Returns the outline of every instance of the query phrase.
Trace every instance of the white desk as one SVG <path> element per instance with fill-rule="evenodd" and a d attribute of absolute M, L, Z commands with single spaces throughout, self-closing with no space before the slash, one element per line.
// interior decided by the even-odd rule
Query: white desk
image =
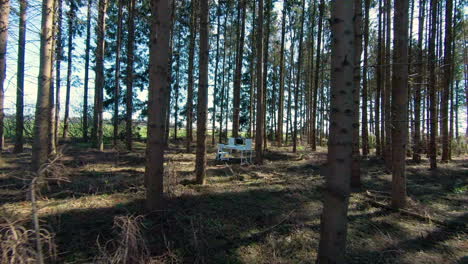
<path fill-rule="evenodd" d="M 240 152 L 241 154 L 241 165 L 245 164 L 252 163 L 252 152 L 251 144 L 243 145 L 229 145 L 219 144 L 218 147 L 218 152 L 221 151 L 229 151 L 229 153 L 232 153 L 233 150 L 236 150 Z"/>

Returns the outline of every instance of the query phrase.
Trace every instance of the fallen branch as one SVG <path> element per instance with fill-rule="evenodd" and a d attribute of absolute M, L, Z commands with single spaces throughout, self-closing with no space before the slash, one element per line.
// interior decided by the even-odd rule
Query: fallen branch
<path fill-rule="evenodd" d="M 445 226 L 448 225 L 444 222 L 436 219 L 431 218 L 431 217 L 426 215 L 422 215 L 403 209 L 397 209 L 385 204 L 372 199 L 373 198 L 377 198 L 378 196 L 371 197 L 373 196 L 368 191 L 366 194 L 369 204 L 374 205 L 372 206 L 378 207 L 397 212 L 403 215 L 409 216 L 417 219 L 421 221 L 433 222 L 439 225 Z M 385 197 L 388 198 L 390 197 Z"/>

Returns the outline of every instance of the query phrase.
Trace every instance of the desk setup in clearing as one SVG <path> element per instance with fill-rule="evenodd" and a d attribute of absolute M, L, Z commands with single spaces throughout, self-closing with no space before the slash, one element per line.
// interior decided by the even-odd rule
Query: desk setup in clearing
<path fill-rule="evenodd" d="M 216 156 L 216 160 L 225 161 L 229 161 L 229 157 L 232 153 L 233 150 L 239 151 L 241 154 L 241 165 L 252 163 L 252 139 L 236 138 L 228 138 L 228 144 L 218 144 L 218 148 Z"/>

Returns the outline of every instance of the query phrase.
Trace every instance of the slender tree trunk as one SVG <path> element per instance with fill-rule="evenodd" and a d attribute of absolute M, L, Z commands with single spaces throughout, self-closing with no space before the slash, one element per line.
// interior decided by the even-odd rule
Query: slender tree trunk
<path fill-rule="evenodd" d="M 74 1 L 69 1 L 70 5 L 69 10 L 67 15 L 68 17 L 68 43 L 67 66 L 67 75 L 66 92 L 65 113 L 64 115 L 63 138 L 68 138 L 69 116 L 70 103 L 71 81 L 72 75 L 73 49 L 74 49 L 73 45 L 74 29 L 75 11 L 76 7 Z"/>
<path fill-rule="evenodd" d="M 194 62 L 195 42 L 197 31 L 196 33 L 197 0 L 191 0 L 191 14 L 189 45 L 189 54 L 188 77 L 187 105 L 186 108 L 187 113 L 186 136 L 186 151 L 191 153 L 191 144 L 193 140 L 193 133 L 192 129 L 193 119 L 193 89 L 194 83 L 193 74 Z"/>
<path fill-rule="evenodd" d="M 263 94 L 263 57 L 263 15 L 264 9 L 263 4 L 263 0 L 258 0 L 258 9 L 257 32 L 257 47 L 256 51 L 257 55 L 257 95 L 256 122 L 256 126 L 255 151 L 256 153 L 255 160 L 257 164 L 263 164 L 263 146 L 264 124 L 263 111 L 264 113 Z"/>
<path fill-rule="evenodd" d="M 101 152 L 104 148 L 103 141 L 103 99 L 104 77 L 104 65 L 103 63 L 105 51 L 105 43 L 104 39 L 106 28 L 106 22 L 105 17 L 107 6 L 107 0 L 99 0 L 97 30 L 96 62 L 95 73 L 96 74 L 95 87 L 94 113 L 93 122 L 93 132 L 92 137 L 93 147 L 99 149 Z"/>
<path fill-rule="evenodd" d="M 6 60 L 7 44 L 9 24 L 10 2 L 9 0 L 2 0 L 0 3 L 0 154 L 4 147 L 4 116 L 5 118 L 4 109 L 4 102 L 5 98 L 4 91 L 5 91 L 4 87 L 4 83 L 6 76 Z"/>
<path fill-rule="evenodd" d="M 267 0 L 266 3 L 265 15 L 266 17 L 266 23 L 262 26 L 264 26 L 264 37 L 263 42 L 264 46 L 263 51 L 263 106 L 263 149 L 266 150 L 268 141 L 267 124 L 267 105 L 268 83 L 268 65 L 269 67 L 268 60 L 270 39 L 271 19 L 272 4 L 272 0 Z"/>
<path fill-rule="evenodd" d="M 55 145 L 58 146 L 60 137 L 59 133 L 60 127 L 60 120 L 61 98 L 60 94 L 61 88 L 61 63 L 63 59 L 63 55 L 62 22 L 62 10 L 63 0 L 57 0 L 58 9 L 57 10 L 57 18 L 56 41 L 56 61 L 55 92 L 55 107 L 54 120 L 55 118 L 54 135 Z"/>
<path fill-rule="evenodd" d="M 451 68 L 452 62 L 452 28 L 453 0 L 446 0 L 445 27 L 445 39 L 444 44 L 445 50 L 444 54 L 443 77 L 441 105 L 441 112 L 442 146 L 442 162 L 448 162 L 450 157 L 450 141 L 448 125 L 449 117 L 448 110 L 449 102 L 450 88 L 452 80 Z"/>
<path fill-rule="evenodd" d="M 26 30 L 26 26 L 27 10 L 28 4 L 27 0 L 20 0 L 20 9 L 18 43 L 18 52 L 17 73 L 16 108 L 16 121 L 15 140 L 14 153 L 22 153 L 23 151 L 24 137 L 23 139 L 24 123 L 24 81 L 25 59 Z"/>
<path fill-rule="evenodd" d="M 117 147 L 119 118 L 118 114 L 119 110 L 120 86 L 120 59 L 121 47 L 122 25 L 122 12 L 123 4 L 122 0 L 118 0 L 118 17 L 116 41 L 116 49 L 115 72 L 115 77 L 114 98 L 113 129 L 113 146 Z"/>
<path fill-rule="evenodd" d="M 85 53 L 85 73 L 84 86 L 83 109 L 83 140 L 87 142 L 88 140 L 88 97 L 89 73 L 90 51 L 91 29 L 91 16 L 92 0 L 88 0 L 87 16 L 86 29 L 86 39 L 85 46 L 86 44 Z"/>
<path fill-rule="evenodd" d="M 298 127 L 297 118 L 300 113 L 299 112 L 299 106 L 298 108 L 299 100 L 299 87 L 301 83 L 301 70 L 302 62 L 301 64 L 302 52 L 303 32 L 305 13 L 305 0 L 302 0 L 301 9 L 302 10 L 300 30 L 299 37 L 298 60 L 297 65 L 297 73 L 295 90 L 294 99 L 294 107 L 295 107 L 293 135 L 293 153 L 296 153 L 297 149 L 297 131 Z"/>
<path fill-rule="evenodd" d="M 226 12 L 223 29 L 224 41 L 223 46 L 223 59 L 222 68 L 223 70 L 221 91 L 220 96 L 221 96 L 220 109 L 220 113 L 219 128 L 220 126 L 219 133 L 219 142 L 222 142 L 223 134 L 223 115 L 225 98 L 225 90 L 226 86 L 225 82 L 226 68 L 226 52 L 228 45 L 226 40 L 227 36 L 227 28 L 228 12 Z"/>
<path fill-rule="evenodd" d="M 392 206 L 395 208 L 404 208 L 406 205 L 406 177 L 405 170 L 406 150 L 408 135 L 408 67 L 401 67 L 408 64 L 408 14 L 409 4 L 407 0 L 395 0 L 394 29 L 394 39 L 393 43 L 394 51 L 393 55 L 392 84 L 392 167 Z"/>
<path fill-rule="evenodd" d="M 212 145 L 215 145 L 216 119 L 216 113 L 217 99 L 216 97 L 218 93 L 218 81 L 219 59 L 219 53 L 220 34 L 220 29 L 221 25 L 220 21 L 221 13 L 221 7 L 220 3 L 217 4 L 217 8 L 216 15 L 217 13 L 216 40 L 216 47 L 215 68 L 214 83 L 213 102 L 213 106 L 212 127 Z"/>
<path fill-rule="evenodd" d="M 256 4 L 257 6 L 256 0 L 253 0 L 252 7 L 253 18 L 252 19 L 252 25 L 251 38 L 252 50 L 250 67 L 251 79 L 249 107 L 249 137 L 254 137 L 254 126 L 255 120 L 254 115 L 255 109 L 254 105 L 255 101 L 254 90 L 255 92 L 255 67 L 256 67 L 255 63 L 256 53 L 255 46 L 256 40 L 255 36 L 256 28 Z"/>
<path fill-rule="evenodd" d="M 355 68 L 354 73 L 354 86 L 355 90 L 353 91 L 354 101 L 354 107 L 353 116 L 354 120 L 352 133 L 353 137 L 353 145 L 351 173 L 351 186 L 355 188 L 360 188 L 361 184 L 360 165 L 359 136 L 359 97 L 360 93 L 361 73 L 361 69 L 360 65 L 362 49 L 362 0 L 354 0 L 354 64 Z"/>
<path fill-rule="evenodd" d="M 49 152 L 48 145 L 49 138 L 50 114 L 51 73 L 52 69 L 53 43 L 53 31 L 54 9 L 54 0 L 43 0 L 42 5 L 41 37 L 40 52 L 40 61 L 38 81 L 38 92 L 34 125 L 34 138 L 32 152 L 32 170 L 37 173 L 43 165 L 47 162 Z M 41 177 L 44 175 L 38 175 Z"/>
<path fill-rule="evenodd" d="M 425 14 L 425 4 L 426 0 L 419 0 L 419 11 L 418 44 L 417 48 L 418 52 L 417 55 L 418 59 L 417 64 L 417 75 L 413 98 L 414 98 L 414 128 L 413 151 L 413 161 L 419 163 L 421 160 L 421 102 L 421 92 L 423 88 L 423 49 L 424 20 Z"/>
<path fill-rule="evenodd" d="M 354 36 L 353 19 L 353 1 L 336 0 L 331 3 L 332 56 L 331 69 L 331 93 L 330 136 L 328 144 L 328 151 L 326 185 L 324 196 L 324 205 L 321 220 L 321 233 L 317 260 L 318 264 L 331 263 L 345 263 L 345 255 L 347 228 L 347 215 L 350 191 L 350 185 L 353 141 L 352 134 L 354 119 L 351 113 L 355 110 L 353 93 L 355 89 L 353 80 L 354 72 L 354 47 L 353 40 Z"/>
<path fill-rule="evenodd" d="M 375 108 L 375 127 L 376 149 L 376 156 L 378 157 L 382 156 L 382 152 L 381 132 L 384 132 L 380 130 L 381 126 L 381 112 L 380 114 L 381 107 L 381 103 L 382 83 L 382 75 L 383 71 L 382 64 L 383 64 L 382 53 L 383 48 L 382 45 L 383 40 L 382 33 L 383 16 L 382 7 L 382 3 L 383 2 L 379 1 L 378 7 L 378 33 L 377 56 L 376 79 L 376 85 Z"/>
<path fill-rule="evenodd" d="M 312 118 L 311 116 L 312 123 L 311 144 L 312 151 L 316 151 L 316 132 L 317 128 L 316 119 L 317 111 L 318 89 L 319 80 L 320 60 L 321 52 L 322 32 L 323 24 L 324 8 L 325 8 L 324 4 L 324 0 L 320 0 L 319 9 L 319 16 L 318 27 L 317 40 L 316 63 L 315 69 L 314 90 L 314 94 L 312 110 Z"/>
<path fill-rule="evenodd" d="M 284 116 L 283 118 L 284 108 L 284 89 L 285 77 L 284 79 L 285 71 L 284 53 L 285 45 L 286 19 L 286 10 L 287 0 L 283 0 L 282 21 L 281 36 L 280 59 L 280 80 L 278 110 L 277 133 L 277 143 L 279 147 L 281 147 L 283 138 L 283 122 Z"/>
<path fill-rule="evenodd" d="M 168 71 L 171 13 L 171 9 L 170 0 L 151 1 L 151 26 L 150 69 L 150 80 L 148 112 L 148 140 L 146 154 L 147 155 L 146 162 L 145 178 L 146 182 L 146 206 L 149 211 L 162 210 L 164 205 L 163 198 L 164 155 L 164 151 L 165 117 L 163 108 L 167 102 L 168 90 Z"/>
<path fill-rule="evenodd" d="M 57 6 L 57 2 L 58 1 L 54 0 L 53 6 L 54 14 L 53 18 L 52 35 L 52 48 L 51 65 L 52 65 L 50 74 L 51 78 L 50 83 L 49 106 L 50 116 L 49 115 L 48 138 L 47 142 L 48 150 L 48 156 L 56 154 L 56 142 L 54 136 L 55 136 L 54 131 L 55 123 L 54 114 L 55 110 L 54 103 L 54 61 L 56 59 L 54 55 L 57 54 L 53 51 L 55 51 L 56 42 L 55 39 L 57 27 L 57 18 L 56 14 Z"/>
<path fill-rule="evenodd" d="M 196 180 L 198 184 L 205 184 L 206 164 L 206 141 L 208 106 L 208 75 L 209 53 L 209 7 L 208 0 L 200 0 L 200 36 L 199 69 L 199 81 L 197 113 L 197 141 L 196 164 Z"/>
<path fill-rule="evenodd" d="M 128 27 L 127 53 L 127 67 L 126 102 L 126 144 L 127 150 L 131 151 L 133 147 L 133 82 L 134 78 L 133 74 L 134 64 L 134 48 L 135 28 L 134 24 L 135 14 L 135 8 L 136 0 L 129 0 L 128 3 L 128 10 L 129 14 Z"/>
<path fill-rule="evenodd" d="M 430 136 L 429 141 L 429 148 L 428 152 L 430 161 L 430 169 L 437 169 L 437 144 L 436 140 L 437 130 L 437 117 L 436 106 L 437 102 L 436 85 L 436 81 L 435 62 L 436 64 L 435 50 L 437 14 L 437 0 L 430 0 L 431 20 L 429 42 L 429 53 L 428 57 L 429 73 L 429 103 L 430 127 L 429 132 Z"/>
<path fill-rule="evenodd" d="M 361 131 L 362 137 L 362 157 L 367 158 L 369 154 L 368 129 L 368 110 L 367 112 L 368 104 L 368 56 L 369 34 L 369 18 L 370 0 L 364 0 L 365 9 L 364 28 L 364 60 L 362 84 L 363 88 L 362 89 L 362 133 Z M 370 112 L 372 116 L 372 111 L 370 111 Z"/>
<path fill-rule="evenodd" d="M 245 0 L 240 0 L 238 4 L 238 21 L 239 25 L 237 35 L 238 42 L 236 62 L 236 67 L 234 81 L 233 104 L 233 137 L 238 137 L 239 133 L 240 104 L 241 82 L 241 78 L 243 62 L 243 52 L 244 48 L 245 30 L 246 6 Z"/>
<path fill-rule="evenodd" d="M 385 68 L 385 88 L 384 97 L 385 119 L 385 163 L 387 171 L 391 172 L 392 168 L 392 144 L 391 140 L 392 136 L 392 129 L 391 124 L 392 120 L 391 115 L 391 102 L 392 88 L 391 69 L 392 65 L 391 54 L 391 11 L 392 5 L 391 0 L 386 0 L 385 6 L 386 16 L 386 35 L 385 58 L 386 63 Z"/>

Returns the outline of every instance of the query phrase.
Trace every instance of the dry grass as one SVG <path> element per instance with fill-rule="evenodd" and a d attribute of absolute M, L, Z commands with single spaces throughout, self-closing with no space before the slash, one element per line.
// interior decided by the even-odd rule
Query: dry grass
<path fill-rule="evenodd" d="M 146 263 L 313 263 L 318 243 L 323 179 L 323 166 L 326 148 L 313 153 L 302 147 L 298 154 L 292 154 L 287 147 L 277 148 L 270 145 L 265 164 L 261 166 L 240 166 L 236 160 L 228 165 L 214 163 L 214 153 L 208 153 L 207 186 L 194 185 L 194 154 L 183 153 L 183 146 L 171 145 L 167 155 L 165 184 L 167 211 L 161 214 L 131 217 L 144 214 L 143 201 L 144 145 L 137 144 L 136 151 L 129 153 L 112 150 L 101 153 L 93 151 L 84 146 L 72 146 L 64 157 L 64 164 L 70 171 L 70 183 L 53 184 L 43 193 L 38 203 L 40 220 L 54 227 L 59 252 L 58 259 L 59 263 L 89 263 L 98 256 L 116 261 L 106 263 L 125 263 L 125 252 L 140 252 L 146 246 L 149 252 L 143 254 Z M 363 193 L 353 193 L 350 201 L 348 239 L 348 263 L 462 263 L 468 237 L 466 226 L 468 173 L 467 156 L 461 156 L 434 172 L 429 172 L 427 160 L 420 164 L 408 163 L 408 192 L 410 199 L 410 210 L 448 224 L 441 226 L 433 221 L 425 221 L 373 206 Z M 381 161 L 373 159 L 363 162 L 362 168 L 364 188 L 384 192 L 390 191 L 391 175 L 384 173 Z M 19 182 L 16 187 L 0 188 L 0 199 L 6 203 L 0 206 L 22 218 L 29 216 L 30 204 L 19 197 L 15 198 L 16 190 L 21 190 Z M 16 167 L 28 157 L 5 156 L 4 163 L 10 168 Z M 98 236 L 102 253 L 95 245 Z M 0 186 L 9 181 L 0 177 Z M 138 263 L 136 258 L 126 263 Z M 383 197 L 379 202 L 388 202 Z"/>

